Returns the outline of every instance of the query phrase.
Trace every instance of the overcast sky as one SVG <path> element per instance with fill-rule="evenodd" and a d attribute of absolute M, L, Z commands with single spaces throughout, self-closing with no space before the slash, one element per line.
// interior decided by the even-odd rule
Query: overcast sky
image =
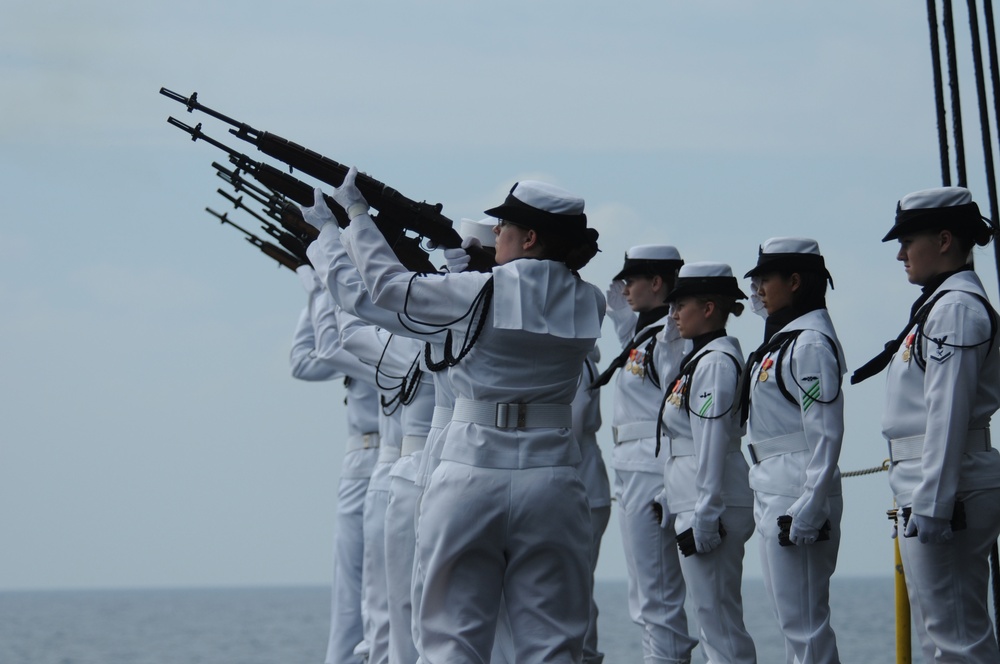
<path fill-rule="evenodd" d="M 755 263 L 759 243 L 778 234 L 817 238 L 837 284 L 827 300 L 853 370 L 897 333 L 918 290 L 907 282 L 893 245 L 880 243 L 903 193 L 941 185 L 925 6 L 901 0 L 843 0 L 838 3 L 512 0 L 500 4 L 434 0 L 417 3 L 147 1 L 142 3 L 9 0 L 0 30 L 0 188 L 3 204 L 0 244 L 0 589 L 318 584 L 329 583 L 333 506 L 345 432 L 342 385 L 300 383 L 288 374 L 289 341 L 305 297 L 298 282 L 202 210 L 224 207 L 210 163 L 223 154 L 167 125 L 167 115 L 205 124 L 205 131 L 226 138 L 223 125 L 158 95 L 161 86 L 198 97 L 207 105 L 362 169 L 415 199 L 441 203 L 450 218 L 480 218 L 519 178 L 545 179 L 584 196 L 604 250 L 582 273 L 603 288 L 631 244 L 675 243 L 687 260 L 722 260 L 741 275 Z M 885 512 L 893 503 L 884 474 L 844 480 L 845 511 L 839 575 L 890 575 L 893 562 Z M 883 378 L 846 389 L 847 433 L 840 467 L 846 471 L 880 465 L 886 454 L 879 427 Z M 988 210 L 970 65 L 962 66 L 971 187 L 984 212 Z M 611 521 L 598 574 L 625 578 L 617 521 Z M 729 326 L 748 352 L 760 342 L 763 321 L 749 313 Z M 976 259 L 988 289 L 997 292 L 991 248 Z M 606 361 L 617 353 L 611 329 L 601 343 Z M 759 576 L 755 539 L 747 560 L 747 575 Z M 609 458 L 610 431 L 600 435 Z"/>

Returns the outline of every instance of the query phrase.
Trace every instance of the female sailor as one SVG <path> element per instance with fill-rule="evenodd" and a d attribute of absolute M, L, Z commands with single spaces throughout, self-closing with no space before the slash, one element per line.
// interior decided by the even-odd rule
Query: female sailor
<path fill-rule="evenodd" d="M 911 308 L 911 317 L 899 337 L 886 346 L 885 351 L 855 373 L 851 382 L 858 382 L 888 367 L 882 429 L 890 450 L 889 481 L 900 513 L 896 520 L 904 537 L 898 538 L 912 614 L 926 662 L 1000 663 L 1000 657 L 988 612 L 988 555 L 1000 532 L 1000 455 L 991 445 L 988 422 L 1000 404 L 1000 351 L 997 347 L 997 315 L 971 265 L 972 248 L 987 245 L 994 234 L 965 187 L 947 187 L 913 192 L 898 201 L 895 224 L 882 241 L 899 240 L 897 259 L 903 263 L 909 281 L 924 291 Z"/>
<path fill-rule="evenodd" d="M 456 401 L 438 465 L 424 493 L 418 527 L 418 552 L 424 571 L 424 588 L 419 611 L 423 656 L 429 664 L 489 660 L 501 595 L 507 604 L 518 661 L 580 662 L 589 611 L 590 517 L 585 489 L 575 468 L 581 457 L 572 430 L 571 406 L 585 358 L 598 339 L 605 303 L 601 292 L 574 273 L 597 253 L 597 232 L 587 228 L 583 200 L 546 183 L 517 182 L 503 204 L 486 212 L 496 218 L 496 267 L 491 273 L 423 274 L 408 272 L 395 257 L 368 213 L 368 206 L 354 185 L 355 168 L 332 194 L 351 220 L 341 239 L 375 303 L 423 324 L 435 322 L 452 333 L 447 355 Z"/>
<path fill-rule="evenodd" d="M 665 462 L 663 480 L 666 507 L 674 519 L 683 575 L 699 623 L 701 643 L 710 662 L 721 664 L 752 664 L 756 662 L 755 646 L 744 625 L 741 590 L 745 544 L 754 531 L 753 495 L 748 482 L 748 466 L 739 446 L 743 431 L 739 413 L 739 382 L 743 367 L 743 354 L 737 339 L 726 334 L 725 325 L 730 314 L 739 315 L 744 307 L 737 300 L 746 298 L 727 264 L 702 262 L 686 264 L 680 270 L 676 285 L 667 297 L 680 338 L 691 340 L 694 346 L 670 376 L 664 375 L 664 397 L 661 410 Z"/>
<path fill-rule="evenodd" d="M 846 362 L 825 304 L 826 284 L 832 281 L 817 243 L 812 239 L 781 237 L 767 240 L 760 249 L 757 265 L 745 275 L 753 278 L 753 293 L 766 312 L 764 343 L 749 357 L 742 390 L 744 416 L 749 415 L 750 484 L 755 496 L 754 506 L 765 586 L 785 640 L 787 663 L 839 663 L 835 636 L 830 624 L 829 581 L 836 567 L 843 503 L 838 462 L 844 433 L 842 378 Z"/>

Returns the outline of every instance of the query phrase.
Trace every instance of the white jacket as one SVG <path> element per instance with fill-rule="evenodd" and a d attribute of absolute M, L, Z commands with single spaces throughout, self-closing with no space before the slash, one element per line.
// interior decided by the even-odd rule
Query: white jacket
<path fill-rule="evenodd" d="M 963 271 L 949 277 L 934 293 L 949 291 L 934 304 L 919 336 L 912 330 L 912 346 L 905 342 L 892 358 L 888 368 L 882 426 L 883 436 L 888 440 L 923 436 L 923 456 L 893 463 L 888 477 L 898 506 L 910 505 L 915 513 L 936 518 L 951 518 L 956 496 L 964 491 L 1000 487 L 1000 455 L 995 449 L 984 446 L 978 451 L 965 449 L 969 432 L 988 428 L 992 414 L 1000 407 L 1000 351 L 996 337 L 989 343 L 991 328 L 989 314 L 981 301 L 973 293 L 986 297 L 982 284 L 975 272 Z M 926 368 L 919 367 L 918 350 Z"/>

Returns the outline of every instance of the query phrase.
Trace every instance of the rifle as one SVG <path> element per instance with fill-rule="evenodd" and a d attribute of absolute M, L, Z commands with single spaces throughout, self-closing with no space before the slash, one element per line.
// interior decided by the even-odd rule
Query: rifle
<path fill-rule="evenodd" d="M 318 236 L 318 230 L 305 221 L 298 206 L 288 201 L 284 196 L 257 186 L 240 176 L 239 172 L 234 169 L 230 170 L 213 161 L 212 165 L 217 171 L 216 175 L 231 185 L 236 192 L 244 192 L 263 206 L 267 215 L 274 219 L 288 231 L 301 239 L 304 244 L 308 244 Z"/>
<path fill-rule="evenodd" d="M 248 156 L 233 149 L 205 134 L 201 129 L 201 124 L 192 127 L 169 116 L 168 123 L 181 129 L 191 135 L 193 142 L 200 139 L 226 152 L 237 170 L 248 173 L 266 187 L 304 206 L 310 206 L 314 204 L 313 187 L 269 165 L 254 160 Z M 383 211 L 378 214 L 376 223 L 399 260 L 409 271 L 424 272 L 436 272 L 427 255 L 420 245 L 420 239 L 405 235 L 406 227 L 395 216 L 394 212 Z M 340 227 L 345 228 L 349 222 L 345 212 L 338 203 L 328 196 L 324 195 L 325 200 Z M 457 238 L 457 233 L 452 230 Z"/>
<path fill-rule="evenodd" d="M 274 134 L 258 130 L 245 123 L 236 120 L 203 105 L 198 100 L 196 91 L 189 98 L 162 87 L 159 93 L 185 105 L 189 112 L 200 111 L 231 125 L 230 133 L 238 138 L 254 145 L 262 152 L 329 185 L 340 187 L 349 167 Z M 380 213 L 388 213 L 397 223 L 434 243 L 437 247 L 454 248 L 461 246 L 461 238 L 453 227 L 453 222 L 441 213 L 442 205 L 415 201 L 383 183 L 363 173 L 359 173 L 355 184 L 370 206 Z M 311 205 L 311 201 L 298 203 Z"/>
<path fill-rule="evenodd" d="M 242 197 L 235 197 L 220 188 L 217 192 L 232 203 L 235 209 L 243 209 L 260 222 L 264 231 L 277 241 L 285 250 L 303 262 L 309 262 L 306 253 L 306 245 L 299 238 L 269 222 L 266 218 L 244 204 Z"/>
<path fill-rule="evenodd" d="M 217 217 L 222 224 L 229 224 L 244 234 L 246 241 L 257 247 L 267 256 L 278 262 L 279 266 L 283 266 L 295 272 L 298 267 L 307 264 L 291 254 L 274 244 L 263 240 L 257 236 L 228 219 L 228 213 L 219 213 L 206 206 L 205 210 Z"/>

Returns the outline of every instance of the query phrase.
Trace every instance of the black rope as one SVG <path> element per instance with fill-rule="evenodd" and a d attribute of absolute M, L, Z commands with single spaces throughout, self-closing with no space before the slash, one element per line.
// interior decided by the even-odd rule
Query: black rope
<path fill-rule="evenodd" d="M 992 583 L 993 599 L 995 622 L 995 634 L 1000 634 L 1000 550 L 998 550 L 998 545 L 994 542 L 991 550 L 990 559 L 990 566 Z"/>
<path fill-rule="evenodd" d="M 985 82 L 985 76 L 980 38 L 980 32 L 976 0 L 968 0 L 971 41 L 973 55 L 979 110 L 988 193 L 992 219 L 997 220 L 997 191 L 995 177 L 990 126 L 989 112 Z"/>
<path fill-rule="evenodd" d="M 967 187 L 967 182 L 961 110 L 960 94 L 957 61 L 953 13 L 951 0 L 944 0 L 943 20 L 947 52 L 949 76 L 949 86 L 951 93 L 953 124 L 953 131 L 955 142 L 957 177 L 957 185 L 961 187 Z"/>
<path fill-rule="evenodd" d="M 927 0 L 927 9 L 932 59 L 932 66 L 935 96 L 935 104 L 937 119 L 938 137 L 943 186 L 950 186 L 951 181 L 948 138 L 946 124 L 946 112 L 944 100 L 940 50 L 936 6 L 937 0 Z"/>
<path fill-rule="evenodd" d="M 998 67 L 998 51 L 992 4 L 992 0 L 984 0 L 984 11 L 988 49 L 990 61 L 991 83 L 993 93 L 994 115 L 1000 124 L 1000 65 Z M 1000 245 L 997 241 L 997 223 L 1000 219 L 997 210 L 991 209 L 992 219 L 994 223 L 994 253 L 998 276 L 1000 282 Z M 1000 132 L 1000 125 L 998 123 L 998 132 Z M 1000 141 L 1000 135 L 997 140 Z"/>

